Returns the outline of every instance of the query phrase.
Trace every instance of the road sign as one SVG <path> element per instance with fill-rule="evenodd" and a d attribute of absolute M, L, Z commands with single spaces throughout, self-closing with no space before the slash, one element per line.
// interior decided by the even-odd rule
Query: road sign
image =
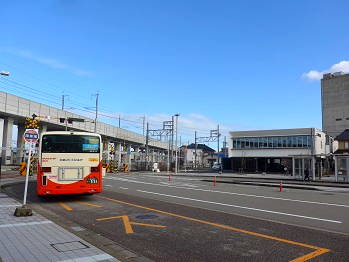
<path fill-rule="evenodd" d="M 24 133 L 24 140 L 29 143 L 36 143 L 38 141 L 39 137 L 38 129 L 26 129 Z"/>

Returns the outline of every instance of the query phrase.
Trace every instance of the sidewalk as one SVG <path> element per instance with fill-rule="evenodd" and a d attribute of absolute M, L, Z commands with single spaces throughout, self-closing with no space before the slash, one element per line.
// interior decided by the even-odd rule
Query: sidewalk
<path fill-rule="evenodd" d="M 102 261 L 115 262 L 119 261 L 108 254 L 97 248 L 48 219 L 33 211 L 33 216 L 25 217 L 16 217 L 13 215 L 16 208 L 22 204 L 10 197 L 0 189 L 0 262 L 19 262 L 26 261 L 30 262 L 39 261 L 45 262 L 49 261 L 62 262 L 71 262 L 76 261 L 83 262 Z M 6 178 L 2 180 L 2 185 L 19 181 L 24 181 L 23 177 L 19 176 L 14 178 Z"/>

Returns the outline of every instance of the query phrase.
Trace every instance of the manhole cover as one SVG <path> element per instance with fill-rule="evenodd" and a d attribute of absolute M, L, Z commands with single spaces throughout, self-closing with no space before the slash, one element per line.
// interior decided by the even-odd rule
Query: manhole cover
<path fill-rule="evenodd" d="M 76 250 L 86 249 L 90 247 L 86 245 L 80 241 L 70 241 L 72 242 L 68 242 L 52 244 L 50 245 L 57 250 L 59 252 L 66 252 Z"/>
<path fill-rule="evenodd" d="M 136 218 L 141 219 L 154 219 L 158 217 L 157 215 L 138 215 L 140 216 L 136 216 Z"/>

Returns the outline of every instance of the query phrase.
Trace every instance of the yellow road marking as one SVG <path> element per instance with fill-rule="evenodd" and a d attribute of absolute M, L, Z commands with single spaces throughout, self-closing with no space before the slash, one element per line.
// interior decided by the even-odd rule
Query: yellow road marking
<path fill-rule="evenodd" d="M 88 203 L 89 202 L 79 201 L 75 201 L 80 204 L 94 207 L 99 208 L 103 207 L 102 206 L 94 204 Z"/>
<path fill-rule="evenodd" d="M 313 258 L 321 255 L 330 251 L 331 250 L 323 248 L 319 248 L 317 249 L 313 252 L 310 253 L 303 256 L 290 261 L 291 262 L 301 262 L 306 261 Z"/>
<path fill-rule="evenodd" d="M 114 216 L 114 217 L 100 218 L 96 219 L 97 221 L 110 220 L 118 218 L 120 218 L 120 216 Z"/>
<path fill-rule="evenodd" d="M 165 228 L 168 226 L 159 225 L 151 224 L 147 224 L 135 222 L 130 222 L 131 224 L 136 225 L 144 226 L 153 227 L 161 228 Z"/>
<path fill-rule="evenodd" d="M 73 209 L 69 206 L 66 204 L 62 202 L 57 203 L 66 210 L 68 211 L 72 211 Z"/>
<path fill-rule="evenodd" d="M 238 232 L 243 233 L 254 236 L 260 237 L 277 241 L 294 245 L 308 248 L 316 250 L 301 257 L 292 260 L 289 262 L 303 262 L 323 254 L 329 252 L 329 249 L 321 248 L 316 246 L 298 242 L 277 237 L 267 235 L 251 231 L 241 229 L 230 226 L 215 223 L 207 221 L 189 217 L 169 212 L 143 206 L 127 202 L 106 197 L 100 196 L 95 196 L 107 200 L 114 202 L 123 204 L 139 208 L 155 212 L 167 215 L 184 219 L 191 221 L 209 225 Z M 105 220 L 109 218 L 103 219 Z"/>
<path fill-rule="evenodd" d="M 122 215 L 124 216 L 118 216 L 103 218 L 99 218 L 95 220 L 99 221 L 110 220 L 120 218 L 124 221 L 123 222 L 125 229 L 126 233 L 129 234 L 134 233 L 133 229 L 131 225 L 147 226 L 149 227 L 166 228 L 166 226 L 161 225 L 147 224 L 135 222 L 132 222 L 130 221 L 128 216 L 126 215 Z"/>
<path fill-rule="evenodd" d="M 126 233 L 129 234 L 134 233 L 134 232 L 130 223 L 128 216 L 120 216 L 120 218 L 122 218 L 124 225 Z"/>

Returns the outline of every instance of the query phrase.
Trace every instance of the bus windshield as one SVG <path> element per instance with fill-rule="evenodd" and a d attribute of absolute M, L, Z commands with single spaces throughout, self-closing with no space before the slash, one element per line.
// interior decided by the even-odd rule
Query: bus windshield
<path fill-rule="evenodd" d="M 99 137 L 95 136 L 83 135 L 60 135 L 54 134 L 56 135 L 44 135 L 42 138 L 42 153 L 100 153 L 100 141 Z"/>

